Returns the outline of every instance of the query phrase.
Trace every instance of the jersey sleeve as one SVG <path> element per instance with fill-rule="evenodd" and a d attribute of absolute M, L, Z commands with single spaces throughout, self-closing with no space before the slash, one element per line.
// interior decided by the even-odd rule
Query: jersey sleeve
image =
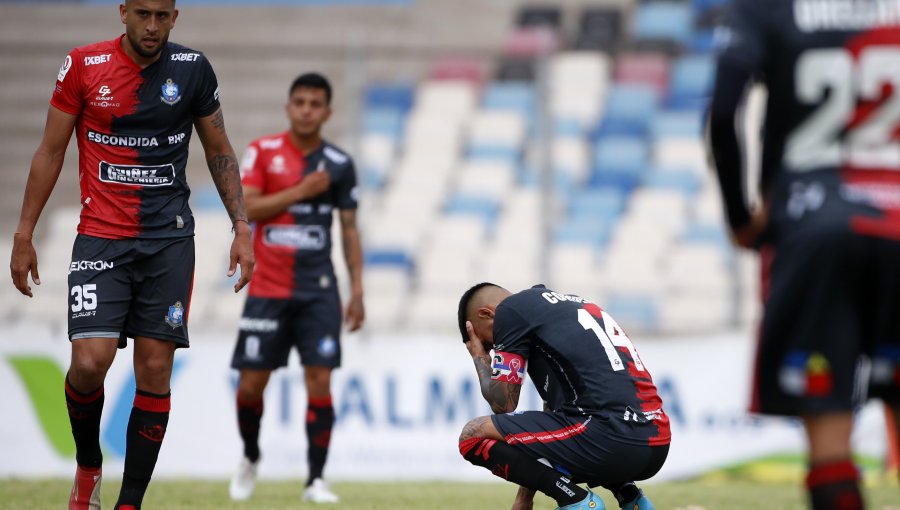
<path fill-rule="evenodd" d="M 192 115 L 195 117 L 206 117 L 216 112 L 220 108 L 218 82 L 212 67 L 205 55 L 198 60 L 197 93 L 196 98 L 192 106 Z"/>
<path fill-rule="evenodd" d="M 356 209 L 358 206 L 358 190 L 355 166 L 352 160 L 349 160 L 347 164 L 343 167 L 335 188 L 335 206 L 339 209 Z"/>
<path fill-rule="evenodd" d="M 762 67 L 766 57 L 768 44 L 767 15 L 771 16 L 772 11 L 764 8 L 766 3 L 758 0 L 735 0 L 728 12 L 724 26 L 720 28 L 718 33 L 719 49 L 719 65 L 730 65 L 754 73 L 759 71 Z"/>
<path fill-rule="evenodd" d="M 513 384 L 523 384 L 527 360 L 530 347 L 530 339 L 531 325 L 518 310 L 504 302 L 497 308 L 494 320 L 494 355 L 492 361 L 492 379 L 507 382 Z"/>
<path fill-rule="evenodd" d="M 49 103 L 60 110 L 73 115 L 79 115 L 83 108 L 83 89 L 81 68 L 83 63 L 77 50 L 73 50 L 66 57 L 58 72 L 56 85 Z"/>
<path fill-rule="evenodd" d="M 261 190 L 265 190 L 265 172 L 261 164 L 261 160 L 259 156 L 259 147 L 257 142 L 252 142 L 246 149 L 242 157 L 240 167 L 241 181 L 243 186 L 248 186 L 257 188 Z"/>

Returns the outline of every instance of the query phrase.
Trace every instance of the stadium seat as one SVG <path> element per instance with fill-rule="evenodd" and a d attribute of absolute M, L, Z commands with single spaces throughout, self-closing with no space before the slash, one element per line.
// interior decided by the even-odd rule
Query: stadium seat
<path fill-rule="evenodd" d="M 456 194 L 447 199 L 443 208 L 443 213 L 449 216 L 470 215 L 481 219 L 490 231 L 493 227 L 498 215 L 499 207 L 497 201 L 485 196 L 477 195 Z"/>
<path fill-rule="evenodd" d="M 420 251 L 420 262 L 416 268 L 416 280 L 419 289 L 433 291 L 451 288 L 472 280 L 476 259 L 475 260 L 476 251 L 461 248 L 476 245 L 470 240 L 460 241 L 452 246 L 430 246 Z"/>
<path fill-rule="evenodd" d="M 359 170 L 368 186 L 381 188 L 386 180 L 394 164 L 395 146 L 395 139 L 385 135 L 367 134 L 362 137 L 360 143 L 359 158 L 358 162 Z"/>
<path fill-rule="evenodd" d="M 671 70 L 669 94 L 667 104 L 670 109 L 685 109 L 704 110 L 712 90 L 715 72 L 715 57 L 711 55 L 690 55 L 678 58 L 673 62 Z"/>
<path fill-rule="evenodd" d="M 530 6 L 522 6 L 517 13 L 516 26 L 521 27 L 543 27 L 555 30 L 560 30 L 562 22 L 562 13 L 560 7 L 556 5 L 534 5 Z"/>
<path fill-rule="evenodd" d="M 375 83 L 367 86 L 365 90 L 364 106 L 366 110 L 392 110 L 402 113 L 406 113 L 413 107 L 415 94 L 415 90 L 413 84 L 401 83 Z"/>
<path fill-rule="evenodd" d="M 639 184 L 641 177 L 647 167 L 647 147 L 643 139 L 632 137 L 607 137 L 600 140 L 595 144 L 594 165 L 589 183 L 593 187 L 614 187 L 627 194 Z"/>
<path fill-rule="evenodd" d="M 536 75 L 535 59 L 529 57 L 507 56 L 503 56 L 498 59 L 494 71 L 494 76 L 497 81 L 506 82 L 534 82 Z"/>
<path fill-rule="evenodd" d="M 729 276 L 733 271 L 733 261 L 730 256 L 731 249 L 725 249 L 717 243 L 682 243 L 667 251 L 664 278 L 668 289 L 685 293 L 701 293 L 724 299 L 733 289 L 733 281 Z"/>
<path fill-rule="evenodd" d="M 618 83 L 608 89 L 604 113 L 594 137 L 599 138 L 607 136 L 635 136 L 642 137 L 646 134 L 647 128 L 657 110 L 658 96 L 656 90 L 645 84 L 623 85 Z"/>
<path fill-rule="evenodd" d="M 605 218 L 593 217 L 585 215 L 579 215 L 570 217 L 555 225 L 553 233 L 552 242 L 557 245 L 570 244 L 585 244 L 597 248 L 601 248 L 606 245 L 610 237 L 610 223 L 606 222 Z"/>
<path fill-rule="evenodd" d="M 693 17 L 690 5 L 685 3 L 667 2 L 659 2 L 657 3 L 639 4 L 632 18 L 632 36 L 639 40 L 660 40 L 674 42 L 684 46 L 689 42 L 692 32 Z"/>
<path fill-rule="evenodd" d="M 458 192 L 466 195 L 486 197 L 497 203 L 501 202 L 512 191 L 514 184 L 514 169 L 508 162 L 480 160 L 469 160 L 459 167 L 455 176 L 457 180 L 456 188 Z"/>
<path fill-rule="evenodd" d="M 600 300 L 603 281 L 599 276 L 597 260 L 597 250 L 592 246 L 585 244 L 570 244 L 551 245 L 549 261 L 549 286 L 555 290 L 568 293 L 574 293 L 592 300 Z"/>
<path fill-rule="evenodd" d="M 700 178 L 693 172 L 689 171 L 665 170 L 654 170 L 644 176 L 643 181 L 643 185 L 650 189 L 674 190 L 690 198 L 694 197 L 698 192 L 702 185 Z"/>
<path fill-rule="evenodd" d="M 733 301 L 726 296 L 712 296 L 700 294 L 682 293 L 667 293 L 660 302 L 659 311 L 659 329 L 671 333 L 694 334 L 700 333 L 707 334 L 733 327 Z"/>
<path fill-rule="evenodd" d="M 475 268 L 473 281 L 491 281 L 508 289 L 514 291 L 528 288 L 540 282 L 538 251 L 524 252 L 518 247 L 493 243 L 487 246 L 482 257 L 480 257 L 480 267 Z"/>
<path fill-rule="evenodd" d="M 442 114 L 457 119 L 463 118 L 472 112 L 476 104 L 476 89 L 473 83 L 463 80 L 442 80 L 440 81 L 426 81 L 419 85 L 415 106 L 416 111 Z"/>
<path fill-rule="evenodd" d="M 468 57 L 443 57 L 434 61 L 429 72 L 429 79 L 436 81 L 443 81 L 442 80 L 467 82 L 479 88 L 486 79 L 487 65 L 483 61 Z"/>
<path fill-rule="evenodd" d="M 551 58 L 549 73 L 549 90 L 550 98 L 549 111 L 555 118 L 576 119 L 584 129 L 593 127 L 602 114 L 609 72 L 609 62 L 606 56 L 592 52 L 563 52 Z"/>
<path fill-rule="evenodd" d="M 642 187 L 634 192 L 630 198 L 627 208 L 627 215 L 634 220 L 638 218 L 657 223 L 657 228 L 665 228 L 674 233 L 680 233 L 686 226 L 688 220 L 689 200 L 687 196 L 679 190 L 660 188 L 648 188 Z"/>
<path fill-rule="evenodd" d="M 368 109 L 363 113 L 362 126 L 362 132 L 365 134 L 373 134 L 382 135 L 397 139 L 401 138 L 403 134 L 403 126 L 405 118 L 405 113 L 399 110 L 382 108 L 380 109 Z"/>
<path fill-rule="evenodd" d="M 484 89 L 481 103 L 481 107 L 487 111 L 497 110 L 502 111 L 513 111 L 518 112 L 527 117 L 533 114 L 536 108 L 536 94 L 534 86 L 528 82 L 510 82 L 491 82 Z"/>
<path fill-rule="evenodd" d="M 579 17 L 579 28 L 574 45 L 575 49 L 602 51 L 612 53 L 616 48 L 621 31 L 621 10 L 615 8 L 589 7 L 583 9 Z"/>
<path fill-rule="evenodd" d="M 666 169 L 689 170 L 700 176 L 710 175 L 708 155 L 705 147 L 701 139 L 677 138 L 667 138 L 657 140 L 653 146 L 653 164 L 655 168 Z"/>
<path fill-rule="evenodd" d="M 651 121 L 650 126 L 650 134 L 654 141 L 664 138 L 688 138 L 696 140 L 702 138 L 704 126 L 704 119 L 697 111 L 666 111 L 658 113 Z"/>
<path fill-rule="evenodd" d="M 552 168 L 555 173 L 567 176 L 572 182 L 580 185 L 584 183 L 591 167 L 591 161 L 589 143 L 582 137 L 576 137 L 569 136 L 565 137 L 554 137 L 551 148 L 552 154 Z"/>
<path fill-rule="evenodd" d="M 468 138 L 468 157 L 483 159 L 518 159 L 525 142 L 526 134 L 526 123 L 525 118 L 522 114 L 512 111 L 488 111 L 478 111 L 469 121 Z"/>
<path fill-rule="evenodd" d="M 596 189 L 587 189 L 574 193 L 567 202 L 567 214 L 571 217 L 591 217 L 605 223 L 613 223 L 623 211 L 625 206 L 625 195 L 617 188 L 598 188 Z"/>
<path fill-rule="evenodd" d="M 550 55 L 557 51 L 562 45 L 559 36 L 556 32 L 540 27 L 534 27 L 530 28 L 523 28 L 512 31 L 508 34 L 504 43 L 502 51 L 504 55 L 515 57 L 536 58 L 542 55 Z"/>
<path fill-rule="evenodd" d="M 657 93 L 657 97 L 661 97 L 668 89 L 669 69 L 669 61 L 665 54 L 643 53 L 627 53 L 620 55 L 616 58 L 613 78 L 616 83 L 623 85 L 642 84 L 652 87 Z"/>

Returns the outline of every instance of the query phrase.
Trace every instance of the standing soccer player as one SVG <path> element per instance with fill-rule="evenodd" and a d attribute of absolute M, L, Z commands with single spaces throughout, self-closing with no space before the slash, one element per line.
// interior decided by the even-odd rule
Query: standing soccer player
<path fill-rule="evenodd" d="M 804 424 L 809 446 L 809 469 L 806 482 L 811 509 L 857 510 L 864 507 L 859 485 L 859 472 L 851 458 L 852 411 L 866 400 L 866 392 L 897 408 L 900 398 L 900 245 L 900 115 L 900 1 L 779 0 L 737 0 L 733 6 L 726 46 L 720 55 L 711 112 L 711 145 L 728 221 L 736 243 L 746 249 L 762 245 L 764 307 L 751 410 L 766 414 L 799 416 Z M 761 81 L 768 89 L 760 187 L 763 205 L 752 213 L 743 194 L 744 167 L 735 126 L 736 113 L 751 80 Z"/>
<path fill-rule="evenodd" d="M 32 161 L 10 263 L 13 282 L 21 293 L 32 297 L 27 275 L 40 284 L 37 259 L 31 235 L 60 174 L 66 148 L 74 129 L 78 145 L 82 211 L 68 279 L 69 291 L 68 333 L 71 344 L 71 362 L 65 381 L 65 393 L 76 450 L 77 470 L 69 502 L 69 510 L 100 509 L 101 452 L 99 438 L 105 376 L 118 350 L 134 339 L 134 366 L 137 389 L 128 425 L 123 480 L 116 509 L 139 509 L 158 457 L 168 421 L 170 406 L 170 379 L 176 347 L 189 347 L 187 326 L 194 261 L 194 221 L 188 205 L 189 192 L 185 172 L 192 126 L 198 130 L 210 171 L 234 227 L 229 276 L 242 266 L 236 292 L 250 280 L 254 260 L 236 158 L 225 131 L 216 77 L 203 53 L 167 41 L 178 15 L 174 0 L 129 0 L 118 8 L 126 34 L 114 39 L 74 49 L 60 67 L 42 141 Z"/>
<path fill-rule="evenodd" d="M 321 128 L 330 116 L 332 89 L 326 78 L 314 72 L 298 76 L 290 86 L 286 111 L 290 126 L 286 132 L 257 139 L 249 145 L 241 165 L 249 218 L 255 222 L 254 246 L 259 259 L 258 270 L 249 289 L 231 367 L 240 370 L 236 403 L 239 429 L 245 453 L 229 487 L 232 500 L 247 500 L 254 490 L 260 453 L 258 437 L 263 409 L 263 394 L 273 370 L 286 366 L 291 348 L 298 350 L 303 367 L 308 398 L 306 421 L 309 473 L 303 500 L 319 503 L 338 503 L 338 498 L 322 479 L 335 417 L 330 388 L 332 370 L 340 365 L 342 308 L 331 258 L 331 227 L 334 208 L 338 210 L 345 259 L 351 281 L 351 292 L 345 316 L 351 332 L 360 329 L 364 319 L 361 246 L 356 221 L 357 189 L 354 165 L 349 155 L 322 139 Z"/>
<path fill-rule="evenodd" d="M 478 417 L 466 423 L 459 440 L 460 453 L 470 463 L 487 468 L 495 475 L 521 486 L 512 509 L 530 510 L 536 490 L 554 499 L 562 510 L 603 510 L 604 502 L 592 492 L 577 485 L 602 486 L 612 492 L 623 510 L 654 510 L 651 502 L 633 482 L 650 478 L 665 464 L 671 439 L 669 423 L 651 376 L 626 334 L 605 310 L 579 296 L 554 292 L 540 285 L 514 294 L 492 283 L 483 282 L 464 292 L 458 307 L 458 324 L 462 337 L 475 364 L 483 396 L 497 415 Z M 515 413 L 526 371 L 545 403 L 544 410 Z"/>

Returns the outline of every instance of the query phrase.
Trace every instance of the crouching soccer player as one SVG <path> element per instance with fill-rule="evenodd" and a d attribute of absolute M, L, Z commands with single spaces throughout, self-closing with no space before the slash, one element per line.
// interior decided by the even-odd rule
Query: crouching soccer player
<path fill-rule="evenodd" d="M 466 424 L 460 436 L 459 449 L 465 459 L 521 486 L 512 509 L 531 509 L 535 490 L 555 499 L 561 510 L 605 509 L 603 501 L 592 492 L 577 485 L 602 486 L 612 492 L 623 510 L 653 510 L 653 505 L 633 481 L 646 479 L 657 473 L 667 458 L 671 436 L 669 422 L 651 377 L 625 333 L 603 309 L 579 296 L 556 293 L 540 285 L 514 294 L 486 281 L 466 290 L 459 303 L 458 316 L 459 330 L 475 364 L 483 396 L 497 415 L 477 417 Z M 545 410 L 508 414 L 516 409 L 526 369 L 545 404 Z"/>

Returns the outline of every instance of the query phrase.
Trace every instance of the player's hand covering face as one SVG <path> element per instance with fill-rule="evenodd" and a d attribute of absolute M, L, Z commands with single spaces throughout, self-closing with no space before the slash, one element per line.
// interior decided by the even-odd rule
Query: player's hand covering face
<path fill-rule="evenodd" d="M 469 339 L 465 344 L 470 354 L 473 358 L 486 355 L 490 349 L 490 346 L 486 344 L 477 334 L 471 321 L 466 321 L 466 329 Z"/>

